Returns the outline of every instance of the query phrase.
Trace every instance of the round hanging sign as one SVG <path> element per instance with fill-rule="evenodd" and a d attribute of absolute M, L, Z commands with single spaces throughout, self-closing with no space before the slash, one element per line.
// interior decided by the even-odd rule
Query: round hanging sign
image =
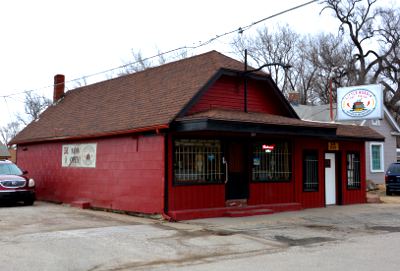
<path fill-rule="evenodd" d="M 377 99 L 374 93 L 367 89 L 356 89 L 351 91 L 344 95 L 341 101 L 341 108 L 343 112 L 347 115 L 351 117 L 363 117 L 368 115 L 373 112 L 376 108 L 377 104 Z"/>

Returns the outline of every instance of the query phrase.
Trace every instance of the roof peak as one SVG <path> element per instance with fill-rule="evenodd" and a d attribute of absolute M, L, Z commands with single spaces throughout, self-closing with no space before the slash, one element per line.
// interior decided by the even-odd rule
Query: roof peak
<path fill-rule="evenodd" d="M 69 138 L 79 139 L 89 135 L 93 136 L 105 134 L 120 133 L 162 125 L 168 125 L 195 96 L 222 69 L 242 70 L 244 64 L 239 61 L 213 50 L 184 59 L 171 62 L 138 72 L 88 85 L 68 91 L 60 102 L 50 107 L 42 113 L 39 120 L 30 124 L 13 139 L 13 143 L 19 144 L 29 142 L 49 141 Z"/>

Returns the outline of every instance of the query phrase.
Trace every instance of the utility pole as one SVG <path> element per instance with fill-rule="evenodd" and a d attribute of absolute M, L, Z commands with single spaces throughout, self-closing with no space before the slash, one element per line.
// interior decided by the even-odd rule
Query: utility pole
<path fill-rule="evenodd" d="M 244 69 L 244 112 L 248 113 L 247 104 L 247 49 L 245 49 Z"/>

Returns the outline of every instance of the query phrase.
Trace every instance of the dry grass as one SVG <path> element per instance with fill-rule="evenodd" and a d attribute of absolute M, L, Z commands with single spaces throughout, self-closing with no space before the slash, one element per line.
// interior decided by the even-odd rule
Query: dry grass
<path fill-rule="evenodd" d="M 378 184 L 377 187 L 378 188 L 377 190 L 366 192 L 370 195 L 377 195 L 379 196 L 382 203 L 395 203 L 400 204 L 400 193 L 396 194 L 397 195 L 387 196 L 386 193 L 386 189 L 384 184 Z"/>

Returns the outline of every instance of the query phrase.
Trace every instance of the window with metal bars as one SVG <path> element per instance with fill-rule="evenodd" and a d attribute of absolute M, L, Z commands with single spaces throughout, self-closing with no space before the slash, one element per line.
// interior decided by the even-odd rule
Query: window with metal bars
<path fill-rule="evenodd" d="M 258 143 L 253 145 L 253 157 L 252 176 L 252 180 L 258 182 L 290 181 L 292 172 L 291 167 L 291 157 L 290 144 L 287 142 L 268 142 L 266 143 Z"/>
<path fill-rule="evenodd" d="M 318 151 L 316 150 L 308 150 L 303 152 L 303 191 L 310 192 L 317 192 L 319 188 L 318 171 Z"/>
<path fill-rule="evenodd" d="M 355 153 L 347 153 L 347 160 L 346 158 L 347 166 L 347 188 L 350 189 L 360 189 L 361 185 L 360 166 L 360 157 L 359 153 L 353 152 Z"/>
<path fill-rule="evenodd" d="M 223 183 L 222 151 L 221 150 L 221 142 L 217 140 L 181 139 L 176 139 L 174 142 L 174 184 L 190 184 L 213 183 Z"/>

